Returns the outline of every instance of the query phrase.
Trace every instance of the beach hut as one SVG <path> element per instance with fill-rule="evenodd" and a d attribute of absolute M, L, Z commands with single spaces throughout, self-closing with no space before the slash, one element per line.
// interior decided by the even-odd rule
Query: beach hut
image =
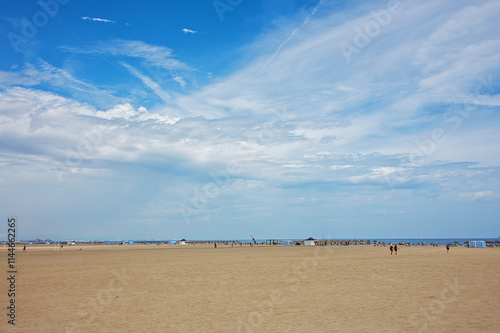
<path fill-rule="evenodd" d="M 309 238 L 303 241 L 303 244 L 307 246 L 312 246 L 316 245 L 315 240 L 314 238 L 310 237 Z"/>
<path fill-rule="evenodd" d="M 174 245 L 178 244 L 177 243 L 177 242 L 178 241 L 173 240 L 169 241 L 169 244 Z"/>
<path fill-rule="evenodd" d="M 180 245 L 187 245 L 187 241 L 185 239 L 181 239 L 178 243 Z"/>
<path fill-rule="evenodd" d="M 485 241 L 469 241 L 469 247 L 472 248 L 485 248 L 486 246 L 486 245 Z"/>
<path fill-rule="evenodd" d="M 290 240 L 284 240 L 282 244 L 285 245 L 292 245 L 292 241 Z"/>

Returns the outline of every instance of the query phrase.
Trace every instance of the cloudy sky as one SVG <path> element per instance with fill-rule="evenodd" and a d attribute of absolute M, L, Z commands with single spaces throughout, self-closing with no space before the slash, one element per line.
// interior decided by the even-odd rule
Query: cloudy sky
<path fill-rule="evenodd" d="M 49 0 L 45 2 L 0 0 L 0 210 L 4 217 L 15 215 L 20 220 L 18 238 L 91 239 L 207 239 L 284 238 L 322 237 L 337 238 L 498 237 L 500 227 L 500 2 L 484 0 L 381 1 L 281 0 L 239 1 L 103 1 Z"/>

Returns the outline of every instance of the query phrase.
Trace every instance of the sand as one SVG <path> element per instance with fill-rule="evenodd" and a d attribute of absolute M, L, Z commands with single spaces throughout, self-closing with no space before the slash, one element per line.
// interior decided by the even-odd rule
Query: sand
<path fill-rule="evenodd" d="M 81 246 L 76 245 L 54 252 L 51 246 L 29 246 L 25 254 L 19 246 L 17 252 L 17 308 L 16 327 L 7 324 L 7 250 L 0 246 L 2 265 L 0 289 L 2 314 L 0 332 L 297 332 L 500 332 L 500 248 L 473 249 L 453 248 L 447 253 L 445 247 L 400 247 L 398 256 L 391 256 L 388 247 L 356 246 L 309 247 L 305 246 L 265 246 L 245 247 L 189 245 L 127 245 Z"/>

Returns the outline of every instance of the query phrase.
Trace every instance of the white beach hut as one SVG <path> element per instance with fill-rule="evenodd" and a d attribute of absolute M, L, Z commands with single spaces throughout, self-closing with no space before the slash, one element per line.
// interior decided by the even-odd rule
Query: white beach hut
<path fill-rule="evenodd" d="M 178 243 L 180 245 L 187 245 L 187 241 L 185 239 L 181 239 Z"/>
<path fill-rule="evenodd" d="M 314 238 L 310 237 L 309 238 L 303 241 L 303 244 L 307 246 L 312 246 L 316 245 L 315 240 Z"/>

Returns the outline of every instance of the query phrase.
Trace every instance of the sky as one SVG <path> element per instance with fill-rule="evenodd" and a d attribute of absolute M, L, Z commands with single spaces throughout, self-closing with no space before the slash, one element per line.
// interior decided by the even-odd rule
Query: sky
<path fill-rule="evenodd" d="M 0 236 L 6 239 L 7 217 L 18 217 L 17 239 L 191 239 L 304 238 L 308 237 L 338 239 L 499 237 L 500 231 L 500 1 L 423 0 L 417 1 L 310 0 L 121 1 L 67 0 L 15 1 L 0 0 L 0 210 L 4 220 Z"/>

